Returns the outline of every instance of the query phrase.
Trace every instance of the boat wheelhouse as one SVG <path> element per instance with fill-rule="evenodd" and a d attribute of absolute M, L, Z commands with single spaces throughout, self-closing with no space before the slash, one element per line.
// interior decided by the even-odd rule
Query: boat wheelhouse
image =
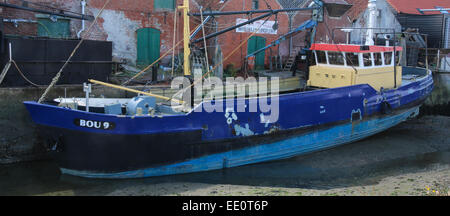
<path fill-rule="evenodd" d="M 314 54 L 315 65 L 311 66 L 309 75 L 308 86 L 323 88 L 333 88 L 361 84 L 368 84 L 378 91 L 382 88 L 385 89 L 391 89 L 396 88 L 402 84 L 402 67 L 398 65 L 399 57 L 402 53 L 402 47 L 392 46 L 387 46 L 338 44 L 313 44 L 311 48 Z"/>

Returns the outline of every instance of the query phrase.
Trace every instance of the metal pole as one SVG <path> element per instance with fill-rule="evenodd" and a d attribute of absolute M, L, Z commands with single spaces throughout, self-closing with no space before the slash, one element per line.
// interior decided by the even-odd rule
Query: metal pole
<path fill-rule="evenodd" d="M 265 10 L 259 10 L 239 11 L 219 12 L 211 12 L 203 13 L 203 16 L 210 16 L 227 15 L 231 15 L 248 14 L 267 13 L 274 13 L 272 14 L 283 12 L 289 12 L 300 11 L 311 10 L 320 9 L 320 7 L 309 7 L 307 8 L 295 8 L 281 9 L 273 10 L 269 9 Z M 189 16 L 201 16 L 201 14 L 199 13 L 189 13 Z"/>
<path fill-rule="evenodd" d="M 209 16 L 205 18 L 205 19 L 200 26 L 198 26 L 192 34 L 191 33 L 190 40 L 191 40 L 198 34 L 204 25 L 205 23 L 209 22 L 209 21 L 212 17 L 213 16 Z"/>
<path fill-rule="evenodd" d="M 403 54 L 404 56 L 403 52 L 407 52 L 406 51 L 402 49 L 402 55 L 399 55 L 398 60 L 398 62 L 396 62 L 396 57 L 395 57 L 397 52 L 396 49 L 397 44 L 396 41 L 396 37 L 395 39 L 396 32 L 395 27 L 393 30 L 392 28 L 393 34 L 393 42 L 394 48 L 393 46 L 394 54 L 393 52 L 394 60 L 394 77 L 395 81 L 394 84 L 394 88 L 397 88 L 397 75 L 398 71 L 397 70 L 397 64 L 399 65 L 401 64 L 399 64 L 401 60 L 400 58 Z"/>
<path fill-rule="evenodd" d="M 196 40 L 192 41 L 192 43 L 197 43 L 203 41 L 204 39 L 206 40 L 208 39 L 224 33 L 230 31 L 231 31 L 242 26 L 252 23 L 256 21 L 267 17 L 272 15 L 272 13 L 268 13 L 266 14 L 265 14 L 255 18 L 242 23 L 235 26 L 230 27 L 225 29 L 218 32 L 213 33 L 208 35 L 203 38 L 200 38 Z"/>
<path fill-rule="evenodd" d="M 9 43 L 9 57 L 10 63 L 12 60 L 12 46 L 10 41 Z"/>
<path fill-rule="evenodd" d="M 297 11 L 312 10 L 321 8 L 319 7 L 311 7 L 309 8 L 298 8 L 290 9 L 268 10 L 263 10 L 243 11 L 221 12 L 214 12 L 203 14 L 204 16 L 208 15 L 232 15 L 239 14 L 260 13 L 267 13 L 265 14 L 232 27 L 227 28 L 223 30 L 206 36 L 205 39 L 208 39 L 224 33 L 235 29 L 248 24 L 252 23 L 256 21 L 281 12 Z M 202 38 L 192 41 L 192 43 L 197 43 L 202 41 L 203 39 Z M 197 16 L 197 14 L 190 14 L 193 16 Z"/>
<path fill-rule="evenodd" d="M 83 85 L 83 89 L 85 92 L 85 98 L 86 112 L 89 112 L 89 95 L 91 92 L 91 84 L 88 84 L 84 83 Z"/>
<path fill-rule="evenodd" d="M 437 53 L 437 57 L 436 68 L 437 66 L 436 71 L 439 72 L 440 68 L 440 50 L 439 48 Z"/>

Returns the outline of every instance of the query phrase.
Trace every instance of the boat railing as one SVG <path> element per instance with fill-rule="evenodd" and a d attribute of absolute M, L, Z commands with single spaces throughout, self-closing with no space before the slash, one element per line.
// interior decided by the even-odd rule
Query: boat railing
<path fill-rule="evenodd" d="M 362 45 L 366 45 L 366 35 L 367 31 L 372 30 L 375 32 L 373 36 L 377 39 L 379 35 L 384 35 L 384 39 L 388 41 L 392 39 L 394 40 L 393 46 L 395 46 L 396 45 L 398 41 L 396 41 L 394 36 L 398 33 L 394 28 L 377 28 L 357 27 L 336 27 L 332 29 L 332 35 L 331 39 L 334 44 L 336 40 L 336 31 L 339 30 L 346 33 L 346 37 L 347 39 L 345 43 L 348 44 L 353 43 L 351 44 Z M 351 34 L 355 32 L 359 34 L 359 40 L 351 40 Z"/>

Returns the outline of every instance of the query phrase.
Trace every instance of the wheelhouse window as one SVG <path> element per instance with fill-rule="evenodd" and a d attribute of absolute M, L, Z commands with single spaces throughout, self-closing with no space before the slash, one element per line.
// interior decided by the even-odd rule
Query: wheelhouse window
<path fill-rule="evenodd" d="M 342 53 L 340 52 L 328 52 L 328 54 L 329 64 L 338 65 L 342 65 L 346 64 L 344 62 L 344 57 Z"/>
<path fill-rule="evenodd" d="M 317 63 L 322 64 L 327 64 L 326 54 L 325 51 L 316 51 L 317 59 Z"/>
<path fill-rule="evenodd" d="M 397 51 L 395 57 L 395 62 L 398 66 L 400 63 L 400 56 L 401 52 L 399 51 Z"/>
<path fill-rule="evenodd" d="M 383 65 L 382 57 L 382 53 L 373 53 L 375 66 L 379 66 Z"/>
<path fill-rule="evenodd" d="M 392 63 L 392 52 L 386 52 L 385 51 L 384 56 L 385 65 L 391 65 Z"/>
<path fill-rule="evenodd" d="M 365 67 L 369 67 L 372 66 L 372 57 L 371 53 L 363 53 L 363 62 Z"/>
<path fill-rule="evenodd" d="M 308 53 L 307 57 L 310 65 L 317 65 L 316 58 L 314 52 L 310 52 L 312 53 Z"/>
<path fill-rule="evenodd" d="M 359 67 L 359 54 L 357 53 L 346 53 L 345 56 L 348 67 L 349 66 Z"/>

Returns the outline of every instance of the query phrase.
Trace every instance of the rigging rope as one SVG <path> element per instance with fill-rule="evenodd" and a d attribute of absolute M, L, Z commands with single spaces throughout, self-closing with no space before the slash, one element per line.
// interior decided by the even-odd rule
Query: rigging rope
<path fill-rule="evenodd" d="M 176 34 L 177 30 L 176 32 L 177 26 L 177 10 L 175 7 L 174 16 L 174 25 L 173 32 L 174 30 L 173 35 L 173 47 L 172 62 L 172 66 L 171 77 L 172 79 L 174 74 L 174 70 L 175 64 L 174 66 L 175 60 L 175 54 L 176 48 L 175 50 L 176 36 L 177 36 Z"/>
<path fill-rule="evenodd" d="M 178 42 L 175 46 L 170 49 L 156 60 L 145 68 L 139 72 L 131 78 L 130 79 L 126 81 L 121 84 L 123 86 L 127 84 L 133 80 L 141 75 L 149 69 L 155 64 L 160 61 L 160 60 L 166 56 L 173 50 L 177 47 L 178 47 L 179 44 L 184 41 L 184 38 Z M 195 29 L 190 32 L 191 35 L 195 30 L 196 28 L 200 26 L 199 24 L 198 26 L 194 28 Z"/>
<path fill-rule="evenodd" d="M 171 98 L 173 98 L 178 95 L 184 92 L 188 89 L 192 87 L 198 83 L 198 82 L 203 81 L 203 79 L 213 71 L 220 65 L 233 55 L 238 49 L 246 43 L 247 43 L 247 41 L 259 31 L 269 19 L 272 16 L 270 16 L 265 19 L 265 20 L 258 28 L 258 29 L 251 34 L 238 46 L 228 55 L 217 64 L 211 69 L 206 73 L 199 79 L 195 81 L 190 85 L 174 94 Z"/>
<path fill-rule="evenodd" d="M 203 39 L 204 43 L 205 55 L 207 70 L 209 70 L 209 62 L 208 58 L 207 45 L 206 40 L 205 36 L 206 38 L 205 32 L 204 25 L 202 25 Z M 203 13 L 201 9 L 200 12 L 202 21 L 203 19 Z"/>

